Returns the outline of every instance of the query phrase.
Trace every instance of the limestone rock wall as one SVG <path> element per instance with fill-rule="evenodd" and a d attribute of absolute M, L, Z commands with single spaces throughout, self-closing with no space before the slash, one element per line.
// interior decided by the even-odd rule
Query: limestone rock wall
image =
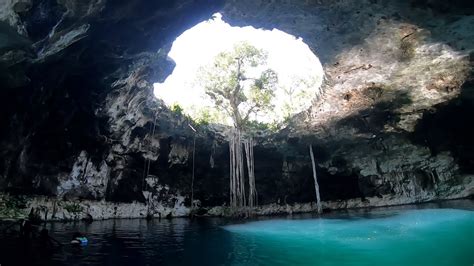
<path fill-rule="evenodd" d="M 383 1 L 314 0 L 270 1 L 217 1 L 195 0 L 157 1 L 132 0 L 125 3 L 102 0 L 80 1 L 30 0 L 7 0 L 0 3 L 0 179 L 0 191 L 11 194 L 37 195 L 29 204 L 51 210 L 57 200 L 81 205 L 85 209 L 94 207 L 94 201 L 101 211 L 87 211 L 94 217 L 142 217 L 148 215 L 185 215 L 190 204 L 193 133 L 187 125 L 193 121 L 168 109 L 158 100 L 153 98 L 152 82 L 163 81 L 171 72 L 174 64 L 165 57 L 172 42 L 181 32 L 221 11 L 224 20 L 234 25 L 276 28 L 302 38 L 320 58 L 326 74 L 322 97 L 308 110 L 292 118 L 288 126 L 279 132 L 259 134 L 255 151 L 256 180 L 260 203 L 266 206 L 261 213 L 311 209 L 314 199 L 308 145 L 313 145 L 316 156 L 322 196 L 327 208 L 375 206 L 465 197 L 473 195 L 474 155 L 473 90 L 474 14 L 472 1 L 445 1 L 425 0 Z M 197 204 L 214 213 L 221 213 L 211 207 L 226 205 L 228 198 L 228 146 L 221 128 L 214 126 L 198 127 L 194 193 Z M 134 213 L 110 214 L 114 208 L 135 208 Z"/>

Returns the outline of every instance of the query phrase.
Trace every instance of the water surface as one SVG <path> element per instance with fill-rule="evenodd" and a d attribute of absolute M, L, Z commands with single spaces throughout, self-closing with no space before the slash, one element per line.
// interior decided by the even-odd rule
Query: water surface
<path fill-rule="evenodd" d="M 39 241 L 25 242 L 7 234 L 2 236 L 0 247 L 0 262 L 2 266 L 7 265 L 137 265 L 467 265 L 471 266 L 474 262 L 474 214 L 472 201 L 463 201 L 463 205 L 452 202 L 450 208 L 433 208 L 433 205 L 411 206 L 383 209 L 336 212 L 316 219 L 309 216 L 260 218 L 255 221 L 236 223 L 228 220 L 213 218 L 192 220 L 188 219 L 156 220 L 151 221 L 139 220 L 118 220 L 98 221 L 88 225 L 83 223 L 50 223 L 45 225 L 56 239 L 66 245 L 62 247 L 52 247 L 39 243 Z M 88 236 L 90 244 L 85 247 L 77 247 L 67 244 L 75 231 L 82 231 Z"/>

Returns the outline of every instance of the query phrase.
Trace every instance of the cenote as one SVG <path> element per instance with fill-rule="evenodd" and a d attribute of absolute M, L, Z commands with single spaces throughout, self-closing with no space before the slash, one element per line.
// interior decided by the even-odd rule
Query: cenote
<path fill-rule="evenodd" d="M 285 217 L 270 217 L 238 222 L 221 218 L 201 218 L 195 219 L 179 218 L 168 220 L 151 220 L 135 219 L 98 221 L 88 224 L 82 222 L 70 223 L 50 223 L 45 225 L 64 246 L 50 245 L 42 246 L 38 242 L 28 246 L 23 242 L 13 239 L 5 238 L 0 245 L 2 249 L 2 258 L 5 265 L 32 264 L 57 265 L 273 265 L 470 265 L 474 259 L 474 201 L 454 201 L 438 204 L 413 205 L 366 210 L 341 211 L 323 215 L 319 218 L 309 215 L 297 215 Z M 89 238 L 89 245 L 82 247 L 68 245 L 71 233 L 78 230 L 85 232 Z"/>
<path fill-rule="evenodd" d="M 474 0 L 241 0 L 0 0 L 0 265 L 441 265 L 474 265 Z"/>

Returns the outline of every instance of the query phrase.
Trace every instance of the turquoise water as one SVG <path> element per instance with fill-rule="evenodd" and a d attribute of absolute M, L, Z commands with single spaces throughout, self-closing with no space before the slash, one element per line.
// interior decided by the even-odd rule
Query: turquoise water
<path fill-rule="evenodd" d="M 283 218 L 261 217 L 257 221 L 237 223 L 235 221 L 218 218 L 155 220 L 116 220 L 98 221 L 91 224 L 81 223 L 48 223 L 43 225 L 62 246 L 41 244 L 38 240 L 26 242 L 17 238 L 14 233 L 0 235 L 0 265 L 7 265 L 209 265 L 431 265 L 460 265 L 473 266 L 474 259 L 474 201 L 465 201 L 464 205 L 459 202 L 451 202 L 450 209 L 419 209 L 420 205 L 371 210 L 360 210 L 327 214 L 320 218 L 308 216 L 296 216 Z M 75 230 L 82 232 L 90 239 L 87 247 L 75 247 L 69 243 Z M 461 206 L 465 209 L 452 209 Z"/>
<path fill-rule="evenodd" d="M 224 228 L 233 234 L 234 253 L 239 255 L 236 264 L 280 265 L 458 265 L 474 265 L 474 212 L 465 210 L 447 209 L 423 209 L 389 213 L 377 218 L 283 220 L 272 220 L 225 226 Z"/>

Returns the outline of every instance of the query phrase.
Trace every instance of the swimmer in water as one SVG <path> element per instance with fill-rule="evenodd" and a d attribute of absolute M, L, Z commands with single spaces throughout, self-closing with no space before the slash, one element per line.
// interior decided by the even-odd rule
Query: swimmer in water
<path fill-rule="evenodd" d="M 73 234 L 73 239 L 71 240 L 71 244 L 79 245 L 84 246 L 88 244 L 88 239 L 80 233 L 78 232 L 77 232 Z"/>

